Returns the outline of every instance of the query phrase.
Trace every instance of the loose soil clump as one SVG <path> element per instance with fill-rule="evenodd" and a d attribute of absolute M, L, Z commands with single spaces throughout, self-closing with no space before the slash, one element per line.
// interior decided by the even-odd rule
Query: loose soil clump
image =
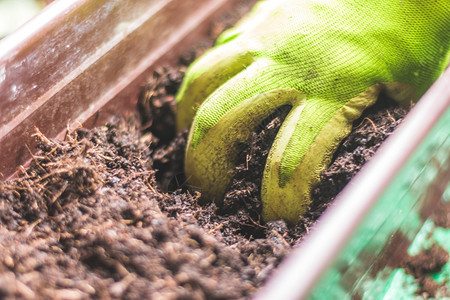
<path fill-rule="evenodd" d="M 0 296 L 7 298 L 66 298 L 76 299 L 89 298 L 115 298 L 138 299 L 162 298 L 217 299 L 248 297 L 259 284 L 257 279 L 258 267 L 250 259 L 212 237 L 185 214 L 184 218 L 172 217 L 161 211 L 160 204 L 191 202 L 195 206 L 196 198 L 188 194 L 172 195 L 159 193 L 155 185 L 154 172 L 149 168 L 151 161 L 148 145 L 136 130 L 137 126 L 122 122 L 88 131 L 80 129 L 67 136 L 64 141 L 50 141 L 37 132 L 38 147 L 41 151 L 33 160 L 30 168 L 22 170 L 18 179 L 0 184 L 0 233 L 2 248 L 0 255 Z"/>
<path fill-rule="evenodd" d="M 408 256 L 403 263 L 403 267 L 407 273 L 415 277 L 420 287 L 417 293 L 427 299 L 430 297 L 436 297 L 437 293 L 439 293 L 443 296 L 449 296 L 446 290 L 445 284 L 439 284 L 432 279 L 430 275 L 440 272 L 443 266 L 448 262 L 449 256 L 446 250 L 439 246 L 433 245 L 430 249 L 426 249 L 414 256 Z"/>

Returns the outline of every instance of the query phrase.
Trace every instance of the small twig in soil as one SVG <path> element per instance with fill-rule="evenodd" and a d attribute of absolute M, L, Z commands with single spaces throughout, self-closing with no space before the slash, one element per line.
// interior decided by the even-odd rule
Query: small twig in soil
<path fill-rule="evenodd" d="M 389 111 L 390 110 L 386 110 L 388 117 L 392 122 L 396 122 L 395 118 L 393 118 L 393 117 Z"/>
<path fill-rule="evenodd" d="M 374 132 L 378 133 L 378 131 L 375 124 L 370 118 L 366 117 L 361 121 L 361 123 L 355 127 L 355 129 L 359 128 L 363 125 L 364 121 L 365 120 L 369 121 L 371 124 L 374 130 Z"/>
<path fill-rule="evenodd" d="M 37 137 L 40 140 L 47 145 L 55 145 L 55 143 L 51 141 L 43 134 L 42 133 L 39 129 L 39 128 L 35 126 L 34 129 L 35 129 L 35 133 L 31 136 L 33 137 Z"/>
<path fill-rule="evenodd" d="M 32 232 L 35 226 L 42 222 L 42 220 L 40 219 L 37 220 L 29 224 L 28 225 L 25 230 L 25 236 L 29 236 Z"/>
<path fill-rule="evenodd" d="M 211 234 L 214 233 L 219 230 L 223 227 L 223 223 L 219 224 L 219 225 L 212 229 L 207 233 Z"/>
<path fill-rule="evenodd" d="M 275 235 L 282 241 L 284 245 L 289 247 L 290 245 L 280 233 L 275 230 L 272 229 L 271 232 Z"/>
<path fill-rule="evenodd" d="M 255 225 L 260 228 L 267 229 L 267 226 L 262 225 L 258 222 L 255 221 L 249 216 L 250 221 Z"/>
<path fill-rule="evenodd" d="M 68 187 L 68 183 L 66 180 L 63 185 L 57 193 L 53 195 L 52 199 L 50 201 L 51 204 L 54 204 L 58 199 L 64 192 L 67 188 Z"/>
<path fill-rule="evenodd" d="M 149 179 L 145 180 L 145 185 L 154 193 L 156 193 L 156 191 L 153 187 L 148 180 Z"/>
<path fill-rule="evenodd" d="M 246 156 L 246 167 L 245 171 L 248 171 L 249 169 L 249 161 L 251 160 L 252 156 L 248 154 Z"/>

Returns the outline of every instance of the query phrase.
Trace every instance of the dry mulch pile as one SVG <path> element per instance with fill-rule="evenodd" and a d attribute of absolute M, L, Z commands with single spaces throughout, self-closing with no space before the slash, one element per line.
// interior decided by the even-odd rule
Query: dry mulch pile
<path fill-rule="evenodd" d="M 38 297 L 81 299 L 87 297 L 141 299 L 153 297 L 158 298 L 218 299 L 248 296 L 261 282 L 261 263 L 267 265 L 274 260 L 273 254 L 282 253 L 275 243 L 260 247 L 258 241 L 247 241 L 243 247 L 245 254 L 225 245 L 203 230 L 197 223 L 194 215 L 185 214 L 175 217 L 161 211 L 160 206 L 170 211 L 170 203 L 194 206 L 193 212 L 202 208 L 196 207 L 196 198 L 188 194 L 173 195 L 163 194 L 156 190 L 147 141 L 140 138 L 135 126 L 122 122 L 88 131 L 81 129 L 67 136 L 65 141 L 50 141 L 40 134 L 36 134 L 41 152 L 34 159 L 29 169 L 23 171 L 18 179 L 0 185 L 1 210 L 0 295 L 5 297 L 33 298 Z"/>

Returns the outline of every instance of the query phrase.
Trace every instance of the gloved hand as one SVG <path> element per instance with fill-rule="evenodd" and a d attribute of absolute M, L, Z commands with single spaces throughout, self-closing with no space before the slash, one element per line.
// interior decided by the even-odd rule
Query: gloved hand
<path fill-rule="evenodd" d="M 185 170 L 189 183 L 199 188 L 206 199 L 220 201 L 231 178 L 238 152 L 237 143 L 244 142 L 261 121 L 282 105 L 292 106 L 279 131 L 268 156 L 263 176 L 261 194 L 263 205 L 263 217 L 266 221 L 281 218 L 294 224 L 309 206 L 311 189 L 319 182 L 320 174 L 330 162 L 341 140 L 349 134 L 353 122 L 364 110 L 375 102 L 380 93 L 384 93 L 405 106 L 418 99 L 445 68 L 449 61 L 450 7 L 448 0 L 425 1 L 421 0 L 352 1 L 348 0 L 274 0 L 259 3 L 248 17 L 220 36 L 215 47 L 190 66 L 177 96 L 178 108 L 178 128 L 183 129 L 191 125 L 186 153 Z"/>

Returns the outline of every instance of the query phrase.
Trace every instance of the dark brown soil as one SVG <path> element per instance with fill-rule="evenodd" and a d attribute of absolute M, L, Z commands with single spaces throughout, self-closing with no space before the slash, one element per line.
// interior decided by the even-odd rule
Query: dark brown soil
<path fill-rule="evenodd" d="M 450 228 L 450 202 L 446 202 L 441 199 L 441 201 L 438 201 L 435 206 L 433 214 L 431 216 L 436 226 L 442 227 L 445 228 Z"/>
<path fill-rule="evenodd" d="M 297 225 L 288 229 L 284 223 L 280 229 L 285 240 L 292 245 L 301 240 L 304 234 L 309 232 L 310 228 L 326 208 L 350 180 L 359 170 L 366 161 L 370 159 L 381 144 L 385 140 L 401 121 L 407 111 L 390 100 L 385 98 L 379 101 L 377 105 L 367 110 L 361 118 L 355 122 L 356 126 L 352 132 L 342 143 L 337 151 L 333 162 L 321 177 L 321 182 L 314 190 L 312 194 L 312 205 Z M 282 108 L 274 119 L 265 121 L 266 125 L 252 135 L 250 142 L 250 146 L 244 149 L 240 158 L 241 164 L 236 168 L 236 172 L 230 189 L 225 197 L 225 203 L 229 206 L 243 206 L 239 203 L 245 203 L 245 209 L 251 222 L 255 220 L 262 225 L 259 219 L 261 211 L 261 204 L 259 199 L 261 180 L 268 151 L 275 135 L 287 110 Z M 269 231 L 271 226 L 279 227 L 283 221 L 276 221 L 276 225 L 269 222 Z M 265 236 L 261 232 L 259 236 Z"/>
<path fill-rule="evenodd" d="M 90 130 L 80 129 L 68 134 L 63 141 L 50 141 L 38 132 L 36 137 L 40 151 L 27 169 L 22 169 L 17 179 L 0 183 L 0 298 L 32 299 L 37 297 L 53 299 L 113 298 L 136 299 L 226 299 L 249 298 L 265 281 L 294 245 L 300 242 L 323 211 L 351 178 L 374 153 L 378 147 L 400 122 L 406 111 L 386 99 L 366 112 L 356 125 L 352 133 L 341 145 L 333 163 L 322 176 L 322 182 L 313 193 L 313 204 L 303 219 L 294 227 L 289 227 L 282 221 L 263 223 L 259 217 L 261 209 L 259 197 L 260 179 L 268 150 L 286 112 L 281 108 L 279 113 L 264 121 L 246 145 L 242 145 L 242 154 L 232 183 L 224 199 L 224 206 L 218 207 L 213 204 L 201 207 L 197 201 L 200 195 L 190 190 L 183 175 L 183 161 L 186 132 L 174 134 L 174 98 L 187 64 L 211 45 L 213 38 L 241 15 L 244 9 L 239 6 L 239 12 L 220 20 L 213 26 L 211 38 L 181 58 L 179 66 L 161 68 L 156 71 L 140 97 L 142 122 L 120 120 L 106 126 Z"/>
<path fill-rule="evenodd" d="M 181 217 L 169 209 L 170 202 L 180 206 L 189 202 L 195 211 L 196 199 L 189 194 L 171 195 L 160 193 L 156 190 L 153 171 L 149 167 L 151 162 L 147 140 L 139 136 L 135 124 L 122 122 L 88 131 L 81 129 L 66 137 L 65 141 L 50 141 L 40 134 L 36 134 L 40 151 L 28 169 L 23 171 L 18 179 L 0 184 L 0 233 L 2 249 L 0 256 L 0 297 L 34 298 L 38 296 L 46 298 L 116 298 L 137 299 L 160 298 L 217 299 L 247 297 L 261 282 L 257 276 L 261 267 L 260 260 L 271 259 L 272 254 L 270 246 L 262 247 L 247 245 L 246 252 L 258 251 L 259 259 L 253 259 L 225 245 L 203 230 L 187 213 Z"/>
<path fill-rule="evenodd" d="M 445 249 L 434 244 L 430 249 L 423 250 L 422 252 L 414 256 L 407 257 L 403 263 L 403 267 L 407 273 L 417 278 L 417 282 L 419 283 L 420 289 L 416 294 L 422 295 L 426 300 L 430 297 L 435 297 L 437 292 L 440 290 L 442 295 L 449 296 L 450 294 L 446 294 L 445 288 L 446 290 L 445 284 L 437 284 L 430 276 L 431 274 L 440 272 L 442 268 L 448 261 L 449 255 Z"/>

